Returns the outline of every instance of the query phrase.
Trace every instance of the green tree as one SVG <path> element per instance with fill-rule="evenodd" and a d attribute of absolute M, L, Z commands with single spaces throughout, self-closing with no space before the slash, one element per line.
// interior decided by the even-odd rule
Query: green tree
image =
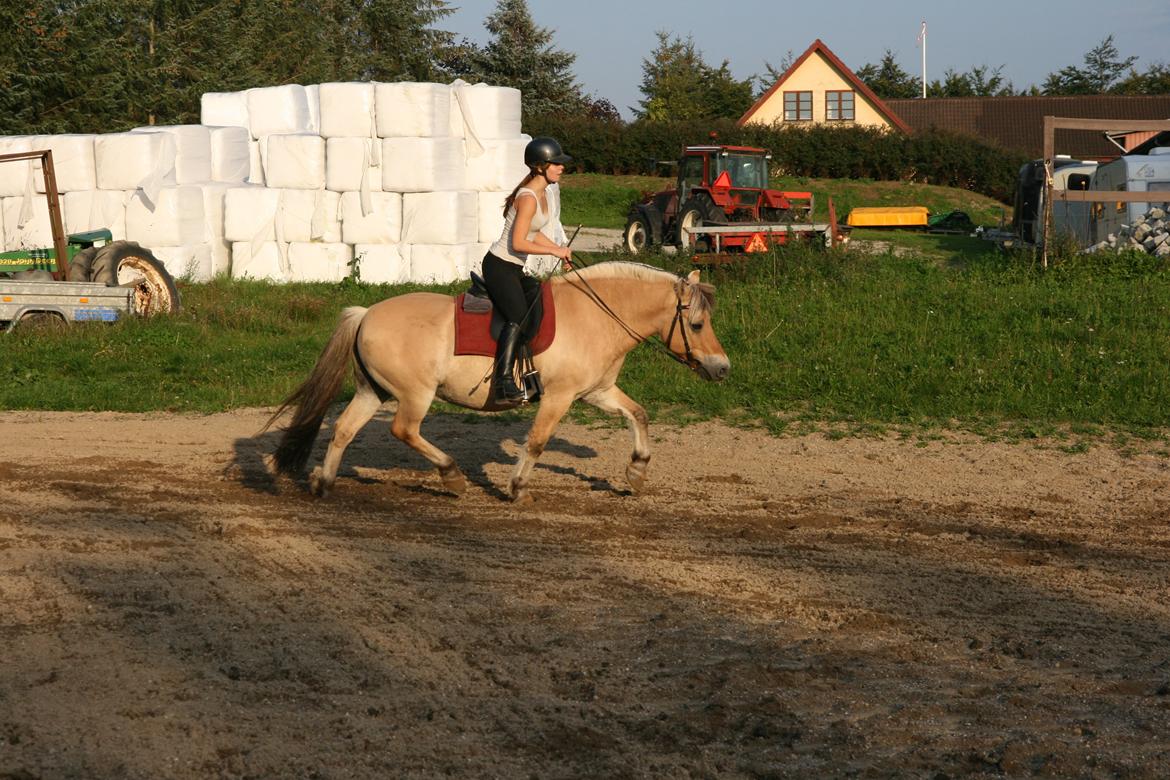
<path fill-rule="evenodd" d="M 864 83 L 880 98 L 889 99 L 918 97 L 921 93 L 921 82 L 906 72 L 897 62 L 891 50 L 887 49 L 879 64 L 866 63 L 854 73 Z"/>
<path fill-rule="evenodd" d="M 1135 55 L 1121 60 L 1111 34 L 1083 56 L 1084 67 L 1067 66 L 1054 73 L 1050 73 L 1041 87 L 1042 93 L 1050 95 L 1101 94 L 1108 93 L 1138 59 Z"/>
<path fill-rule="evenodd" d="M 1119 94 L 1130 95 L 1163 95 L 1170 94 L 1170 66 L 1164 63 L 1156 63 L 1143 73 L 1139 73 L 1132 68 L 1127 76 L 1113 86 L 1112 91 Z"/>
<path fill-rule="evenodd" d="M 764 62 L 764 73 L 757 76 L 757 88 L 755 94 L 757 99 L 773 87 L 791 67 L 795 59 L 793 51 L 789 49 L 778 66 L 774 66 L 768 61 Z"/>
<path fill-rule="evenodd" d="M 999 96 L 1014 94 L 1013 86 L 1002 77 L 1003 65 L 993 69 L 983 64 L 963 73 L 958 73 L 952 69 L 945 70 L 943 81 L 935 80 L 928 85 L 927 97 L 940 97 Z"/>
<path fill-rule="evenodd" d="M 521 90 L 524 119 L 560 112 L 578 111 L 585 107 L 586 101 L 572 71 L 576 55 L 556 49 L 552 44 L 553 32 L 534 23 L 526 0 L 497 0 L 496 10 L 485 19 L 485 27 L 493 37 L 479 53 L 471 57 L 473 64 L 471 79 L 496 85 L 513 87 Z"/>
<path fill-rule="evenodd" d="M 634 109 L 640 118 L 655 120 L 676 119 L 698 119 L 741 116 L 753 102 L 753 78 L 738 80 L 731 75 L 728 61 L 724 61 L 717 69 L 705 63 L 691 36 L 684 40 L 659 30 L 657 47 L 643 63 L 643 76 L 640 89 L 645 98 L 639 102 L 640 109 Z"/>

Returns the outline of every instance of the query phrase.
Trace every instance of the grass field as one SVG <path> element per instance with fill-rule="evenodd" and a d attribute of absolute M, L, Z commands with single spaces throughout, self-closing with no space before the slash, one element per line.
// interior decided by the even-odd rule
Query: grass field
<path fill-rule="evenodd" d="M 704 383 L 646 346 L 634 351 L 623 373 L 622 386 L 660 418 L 716 417 L 775 430 L 812 425 L 843 431 L 961 427 L 1000 436 L 1061 432 L 1076 439 L 1109 430 L 1154 437 L 1170 424 L 1170 273 L 1155 261 L 1136 258 L 1069 260 L 1047 272 L 987 249 L 965 253 L 962 264 L 941 263 L 924 253 L 910 255 L 791 250 L 707 273 L 718 286 L 715 325 L 733 365 L 732 378 L 722 385 Z M 0 369 L 0 409 L 211 411 L 277 403 L 305 376 L 344 305 L 368 304 L 410 288 L 354 284 L 277 285 L 223 280 L 209 284 L 183 285 L 184 311 L 173 318 L 7 334 Z M 658 255 L 647 259 L 677 271 L 687 270 L 689 257 Z"/>

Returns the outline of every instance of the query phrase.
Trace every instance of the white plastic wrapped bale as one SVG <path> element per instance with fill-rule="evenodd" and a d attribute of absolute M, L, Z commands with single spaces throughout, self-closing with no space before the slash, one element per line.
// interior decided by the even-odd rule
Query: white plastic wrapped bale
<path fill-rule="evenodd" d="M 102 229 L 109 229 L 114 240 L 126 239 L 126 204 L 130 194 L 122 191 L 101 190 L 66 192 L 61 199 L 64 218 L 64 227 L 67 234 L 78 233 Z"/>
<path fill-rule="evenodd" d="M 211 163 L 210 180 L 217 182 L 241 183 L 248 180 L 251 172 L 250 141 L 248 129 L 240 127 L 225 126 L 208 128 L 210 140 Z"/>
<path fill-rule="evenodd" d="M 98 188 L 96 181 L 95 154 L 95 136 L 84 134 L 59 134 L 31 136 L 32 151 L 51 149 L 53 153 L 53 164 L 58 192 L 90 190 Z M 34 166 L 34 181 L 37 192 L 45 192 L 44 180 L 40 161 L 35 161 Z"/>
<path fill-rule="evenodd" d="M 462 141 L 450 138 L 387 138 L 382 141 L 382 190 L 405 193 L 416 192 L 450 191 L 464 189 L 466 159 Z"/>
<path fill-rule="evenodd" d="M 363 211 L 360 193 L 348 192 L 341 195 L 342 240 L 350 244 L 395 244 L 401 240 L 403 208 L 403 196 L 397 193 L 370 193 L 371 208 L 368 214 Z"/>
<path fill-rule="evenodd" d="M 364 136 L 369 137 L 376 135 L 375 112 L 375 85 L 371 82 L 337 82 L 319 84 L 320 114 L 320 135 L 327 138 Z"/>
<path fill-rule="evenodd" d="M 233 278 L 247 278 L 282 283 L 287 280 L 282 253 L 276 242 L 272 241 L 255 244 L 248 241 L 232 242 L 231 274 Z"/>
<path fill-rule="evenodd" d="M 264 162 L 264 179 L 266 187 L 285 189 L 324 189 L 326 183 L 325 142 L 320 136 L 307 134 L 291 134 L 287 135 L 270 135 L 262 141 L 262 155 Z"/>
<path fill-rule="evenodd" d="M 225 191 L 224 204 L 224 235 L 227 240 L 233 242 L 271 242 L 276 240 L 275 224 L 282 191 L 256 186 L 230 188 Z"/>
<path fill-rule="evenodd" d="M 216 182 L 198 185 L 203 195 L 204 213 L 205 239 L 211 255 L 211 276 L 229 272 L 231 261 L 231 248 L 226 239 L 226 229 L 225 220 L 227 190 L 248 186 L 237 183 L 220 183 Z"/>
<path fill-rule="evenodd" d="M 150 246 L 150 251 L 164 266 L 174 279 L 188 279 L 195 282 L 207 282 L 214 276 L 212 247 L 206 243 L 196 243 L 188 245 L 175 247 L 161 246 Z"/>
<path fill-rule="evenodd" d="M 364 184 L 369 191 L 383 191 L 381 164 L 381 142 L 377 139 L 358 137 L 333 137 L 326 140 L 326 188 L 336 192 L 361 192 Z"/>
<path fill-rule="evenodd" d="M 320 100 L 320 85 L 308 85 L 305 87 L 309 113 L 309 118 L 310 124 L 308 133 L 320 134 L 321 123 Z"/>
<path fill-rule="evenodd" d="M 394 83 L 376 83 L 375 88 L 375 115 L 378 135 L 383 138 L 400 137 L 439 137 L 450 135 L 451 94 L 448 85 L 429 83 L 398 82 Z"/>
<path fill-rule="evenodd" d="M 277 214 L 277 240 L 284 242 L 314 242 L 337 243 L 342 241 L 342 231 L 340 217 L 340 201 L 342 196 L 338 193 L 325 190 L 290 190 L 282 191 Z"/>
<path fill-rule="evenodd" d="M 253 139 L 260 139 L 268 135 L 285 134 L 316 133 L 309 102 L 309 94 L 305 87 L 298 85 L 284 85 L 275 87 L 254 88 L 246 92 L 247 109 L 250 131 Z"/>
<path fill-rule="evenodd" d="M 201 188 L 193 186 L 164 187 L 159 190 L 157 200 L 151 203 L 140 190 L 131 196 L 127 205 L 126 226 L 127 238 L 147 247 L 160 246 L 180 246 L 203 242 L 205 238 L 205 224 L 203 194 Z"/>
<path fill-rule="evenodd" d="M 160 188 L 176 185 L 175 166 L 176 144 L 173 136 L 163 133 L 142 133 L 129 132 L 99 135 L 94 141 L 94 149 L 97 171 L 96 181 L 98 190 L 132 190 L 138 188 L 145 189 L 148 201 Z"/>
<path fill-rule="evenodd" d="M 483 153 L 473 156 L 468 151 L 465 185 L 465 189 L 481 191 L 510 191 L 528 174 L 528 169 L 524 162 L 524 150 L 531 137 L 524 135 L 517 139 L 485 141 Z"/>
<path fill-rule="evenodd" d="M 235 92 L 213 92 L 203 93 L 201 97 L 201 114 L 200 121 L 202 125 L 217 127 L 231 126 L 248 128 L 250 126 L 248 108 L 247 91 Z"/>
<path fill-rule="evenodd" d="M 253 140 L 249 142 L 249 174 L 247 178 L 247 182 L 252 184 L 265 185 L 265 180 L 261 142 Z"/>
<path fill-rule="evenodd" d="M 357 261 L 358 271 L 362 282 L 374 284 L 397 284 L 409 282 L 411 278 L 409 256 L 410 246 L 401 244 L 354 244 L 354 256 Z"/>
<path fill-rule="evenodd" d="M 349 265 L 353 258 L 353 249 L 350 245 L 342 243 L 315 243 L 293 242 L 288 246 L 288 258 L 290 269 L 289 281 L 298 282 L 338 282 L 346 278 L 350 273 Z"/>
<path fill-rule="evenodd" d="M 410 249 L 410 273 L 412 282 L 427 284 L 447 284 L 469 278 L 469 271 L 480 264 L 485 250 L 484 245 L 477 243 L 454 245 L 413 244 Z"/>
<path fill-rule="evenodd" d="M 451 85 L 450 134 L 460 138 L 477 138 L 482 141 L 501 139 L 513 139 L 521 135 L 521 94 L 518 89 L 480 84 L 471 85 L 460 82 Z"/>
<path fill-rule="evenodd" d="M 452 245 L 476 242 L 479 234 L 478 215 L 478 194 L 470 191 L 453 192 L 410 193 L 403 196 L 402 242 L 412 244 L 435 244 Z"/>
<path fill-rule="evenodd" d="M 493 243 L 501 237 L 505 221 L 503 213 L 504 204 L 511 190 L 496 192 L 478 192 L 478 240 L 482 242 Z"/>
<path fill-rule="evenodd" d="M 31 160 L 24 161 L 11 161 L 0 163 L 0 197 L 23 196 L 29 183 L 29 176 L 33 166 Z M 32 136 L 5 136 L 0 138 L 0 155 L 24 153 L 32 150 Z"/>
<path fill-rule="evenodd" d="M 11 197 L 0 200 L 3 217 L 3 232 L 6 251 L 15 249 L 44 248 L 54 246 L 47 199 L 43 198 L 34 198 L 26 211 L 25 199 L 21 197 Z"/>
<path fill-rule="evenodd" d="M 210 128 L 200 125 L 175 125 L 171 126 L 146 126 L 132 129 L 133 133 L 166 133 L 173 137 L 175 145 L 175 184 L 190 184 L 212 181 L 211 147 L 211 135 Z"/>

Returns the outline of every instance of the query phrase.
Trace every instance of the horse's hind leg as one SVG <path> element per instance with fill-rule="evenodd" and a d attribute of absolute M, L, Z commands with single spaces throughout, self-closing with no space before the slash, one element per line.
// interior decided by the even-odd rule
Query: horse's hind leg
<path fill-rule="evenodd" d="M 420 434 L 421 423 L 429 409 L 434 396 L 434 391 L 422 396 L 412 397 L 406 394 L 399 398 L 398 409 L 392 421 L 391 430 L 394 436 L 417 451 L 437 468 L 445 488 L 456 495 L 461 495 L 466 489 L 466 479 L 453 458 L 435 446 Z"/>
<path fill-rule="evenodd" d="M 631 399 L 615 385 L 585 396 L 584 400 L 609 413 L 619 413 L 626 418 L 633 438 L 633 451 L 630 463 L 627 468 L 627 477 L 630 488 L 634 491 L 639 491 L 644 487 L 650 458 L 648 428 L 648 417 L 643 407 Z"/>
<path fill-rule="evenodd" d="M 360 372 L 356 378 L 356 386 L 355 396 L 339 417 L 334 427 L 334 432 L 322 464 L 310 474 L 310 490 L 315 494 L 322 497 L 326 496 L 334 483 L 343 453 L 359 431 L 381 407 L 383 400 L 367 382 L 360 381 Z"/>

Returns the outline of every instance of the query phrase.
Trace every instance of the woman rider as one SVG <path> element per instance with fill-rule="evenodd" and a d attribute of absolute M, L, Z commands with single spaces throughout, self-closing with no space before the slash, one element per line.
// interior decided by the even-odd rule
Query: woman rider
<path fill-rule="evenodd" d="M 493 399 L 498 403 L 509 403 L 523 398 L 523 393 L 515 381 L 513 367 L 522 333 L 522 325 L 532 304 L 540 294 L 540 281 L 524 274 L 524 267 L 529 254 L 551 255 L 560 259 L 566 270 L 571 269 L 571 250 L 566 246 L 560 246 L 541 231 L 546 227 L 555 235 L 564 234 L 559 228 L 559 190 L 557 186 L 565 167 L 572 159 L 554 138 L 538 137 L 529 142 L 525 149 L 524 160 L 530 171 L 506 199 L 504 207 L 505 224 L 501 236 L 489 249 L 483 260 L 483 278 L 493 304 L 506 320 L 497 345 L 493 381 Z"/>

